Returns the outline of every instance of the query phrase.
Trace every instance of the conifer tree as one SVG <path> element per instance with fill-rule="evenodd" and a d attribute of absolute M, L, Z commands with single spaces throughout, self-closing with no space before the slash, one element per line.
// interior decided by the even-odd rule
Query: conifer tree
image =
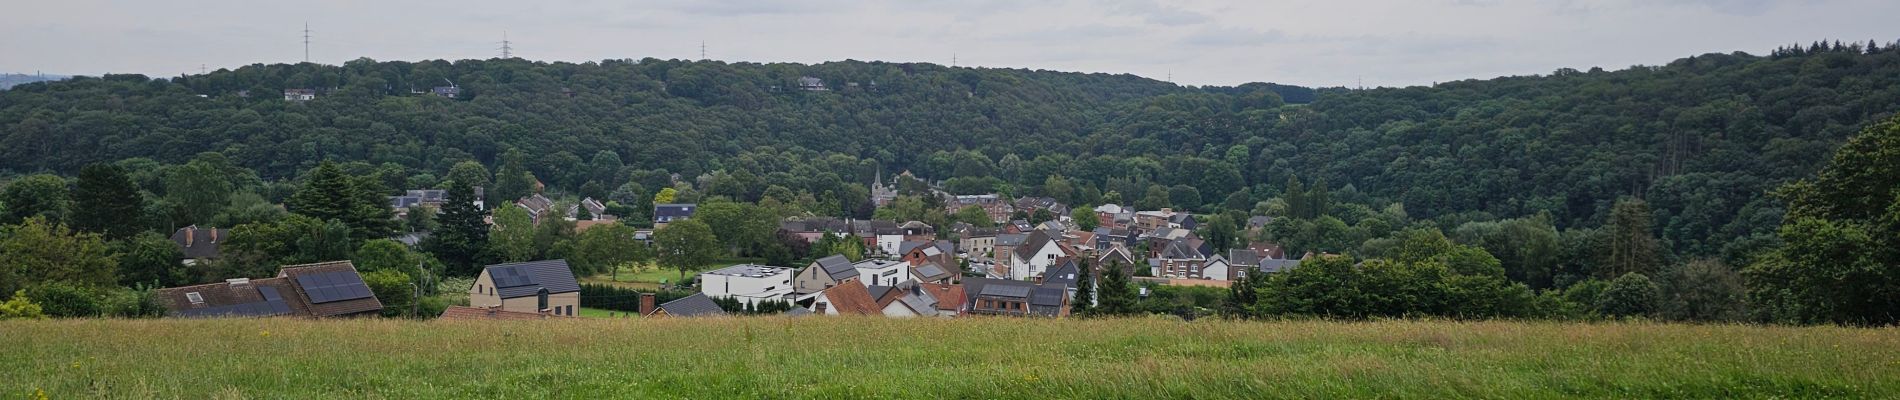
<path fill-rule="evenodd" d="M 144 207 L 143 197 L 137 192 L 138 187 L 129 177 L 124 168 L 108 164 L 91 164 L 82 169 L 72 195 L 74 205 L 72 223 L 75 229 L 84 232 L 98 233 L 111 240 L 125 239 L 137 234 L 142 223 Z"/>
<path fill-rule="evenodd" d="M 488 242 L 487 229 L 483 213 L 474 204 L 473 188 L 465 182 L 452 182 L 445 196 L 445 202 L 436 216 L 437 228 L 426 247 L 454 272 L 459 275 L 469 275 L 479 271 Z"/>

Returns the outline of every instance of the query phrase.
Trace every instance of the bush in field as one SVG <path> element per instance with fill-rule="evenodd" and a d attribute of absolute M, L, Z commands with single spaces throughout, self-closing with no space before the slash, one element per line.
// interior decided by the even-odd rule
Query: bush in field
<path fill-rule="evenodd" d="M 47 316 L 62 318 L 79 317 L 95 317 L 101 315 L 101 309 L 97 295 L 92 290 L 82 287 L 61 283 L 52 283 L 33 287 L 26 290 L 26 296 L 36 303 L 40 305 Z"/>
<path fill-rule="evenodd" d="M 19 319 L 42 319 L 46 317 L 41 306 L 32 302 L 27 296 L 24 290 L 20 290 L 15 292 L 9 300 L 0 304 L 0 320 Z"/>

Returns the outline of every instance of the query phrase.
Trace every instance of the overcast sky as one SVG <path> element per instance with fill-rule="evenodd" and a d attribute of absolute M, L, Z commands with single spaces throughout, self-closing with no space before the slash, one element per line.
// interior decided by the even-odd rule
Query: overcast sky
<path fill-rule="evenodd" d="M 587 61 L 614 58 L 698 58 L 702 41 L 708 58 L 731 61 L 812 63 L 843 59 L 927 62 L 964 65 L 1134 74 L 1193 85 L 1228 85 L 1260 81 L 1319 86 L 1373 86 L 1418 85 L 1460 79 L 1548 73 L 1560 67 L 1621 69 L 1633 65 L 1658 65 L 1686 55 L 1738 51 L 1762 54 L 1780 44 L 1828 39 L 1889 42 L 1900 38 L 1900 0 L 1769 1 L 1765 0 L 1586 0 L 1176 1 L 1120 0 L 1013 1 L 990 0 L 861 2 L 836 0 L 592 1 L 461 0 L 430 3 L 364 0 L 278 2 L 266 0 L 164 1 L 37 0 L 0 6 L 0 72 L 76 74 L 131 73 L 165 76 L 250 64 L 302 61 L 302 24 L 310 23 L 310 60 L 331 65 L 360 57 L 387 60 L 495 58 L 505 30 L 517 56 L 537 60 Z"/>

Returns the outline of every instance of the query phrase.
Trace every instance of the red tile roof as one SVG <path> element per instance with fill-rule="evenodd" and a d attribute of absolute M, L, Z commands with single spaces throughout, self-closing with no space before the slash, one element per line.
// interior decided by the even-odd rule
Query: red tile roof
<path fill-rule="evenodd" d="M 852 280 L 840 285 L 824 290 L 824 295 L 830 302 L 829 307 L 841 315 L 870 315 L 881 314 L 882 310 L 877 300 L 871 298 L 866 287 L 856 280 Z"/>

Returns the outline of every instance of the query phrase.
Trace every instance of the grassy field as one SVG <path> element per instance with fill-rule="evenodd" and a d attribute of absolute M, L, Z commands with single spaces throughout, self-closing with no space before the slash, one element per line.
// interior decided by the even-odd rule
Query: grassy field
<path fill-rule="evenodd" d="M 367 320 L 84 320 L 0 322 L 0 399 L 43 391 L 51 397 L 194 398 L 1018 398 L 1249 398 L 1890 398 L 1900 391 L 1900 329 L 1488 322 L 1182 322 L 1165 319 L 1081 320 L 968 319 L 911 320 L 771 317 L 710 319 L 590 319 L 504 322 Z"/>

